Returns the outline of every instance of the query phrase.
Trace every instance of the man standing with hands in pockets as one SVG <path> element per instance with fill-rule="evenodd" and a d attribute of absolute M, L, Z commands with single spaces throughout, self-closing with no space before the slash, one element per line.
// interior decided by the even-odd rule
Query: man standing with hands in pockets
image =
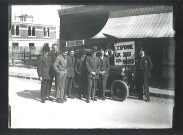
<path fill-rule="evenodd" d="M 67 100 L 64 98 L 65 88 L 65 82 L 67 71 L 67 55 L 68 51 L 67 49 L 63 49 L 62 52 L 62 54 L 57 57 L 55 63 L 54 61 L 53 67 L 57 75 L 56 81 L 58 85 L 57 85 L 56 89 L 56 93 L 55 98 L 56 96 L 56 102 L 61 103 L 62 103 Z"/>

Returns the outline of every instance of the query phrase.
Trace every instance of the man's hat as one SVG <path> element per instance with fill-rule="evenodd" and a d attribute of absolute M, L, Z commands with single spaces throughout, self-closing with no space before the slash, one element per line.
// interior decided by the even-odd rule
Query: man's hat
<path fill-rule="evenodd" d="M 97 52 L 97 46 L 93 46 L 95 47 L 92 47 L 92 52 Z"/>
<path fill-rule="evenodd" d="M 74 50 L 72 50 L 71 49 L 70 54 L 74 54 Z"/>
<path fill-rule="evenodd" d="M 50 48 L 48 44 L 44 44 L 42 50 L 44 51 L 42 52 L 47 51 L 49 52 L 50 50 Z"/>
<path fill-rule="evenodd" d="M 87 52 L 83 51 L 81 52 L 81 56 L 86 55 L 86 53 Z"/>
<path fill-rule="evenodd" d="M 145 49 L 143 48 L 141 48 L 140 51 L 144 51 L 145 53 Z"/>
<path fill-rule="evenodd" d="M 62 48 L 62 50 L 63 54 L 67 54 L 68 53 L 68 49 L 66 48 Z"/>
<path fill-rule="evenodd" d="M 57 43 L 53 43 L 52 46 L 53 49 L 53 46 L 58 46 L 58 44 Z"/>

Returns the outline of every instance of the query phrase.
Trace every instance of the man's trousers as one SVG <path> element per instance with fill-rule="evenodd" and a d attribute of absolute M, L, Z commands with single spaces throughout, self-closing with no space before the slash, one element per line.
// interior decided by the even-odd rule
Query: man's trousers
<path fill-rule="evenodd" d="M 107 81 L 107 77 L 100 77 L 99 80 L 99 87 L 100 93 L 100 97 L 105 97 L 106 85 Z"/>
<path fill-rule="evenodd" d="M 53 80 L 55 77 L 55 89 L 56 89 L 58 84 L 57 83 L 57 76 L 51 76 L 50 79 L 50 86 L 49 95 L 50 95 L 52 87 Z"/>
<path fill-rule="evenodd" d="M 50 79 L 43 79 L 43 81 L 41 83 L 41 99 L 44 99 L 49 96 L 50 84 Z"/>
<path fill-rule="evenodd" d="M 55 96 L 58 100 L 58 98 L 63 99 L 64 98 L 65 86 L 65 77 L 61 76 L 57 76 L 57 77 L 56 81 L 58 85 L 56 85 L 56 94 Z"/>
<path fill-rule="evenodd" d="M 71 97 L 72 95 L 72 87 L 73 89 L 72 85 L 73 87 L 73 82 L 74 78 L 72 77 L 67 77 L 65 81 L 65 90 L 68 96 Z"/>
<path fill-rule="evenodd" d="M 96 86 L 97 86 L 97 81 L 98 79 L 95 79 L 95 86 L 94 86 L 94 79 L 91 78 L 88 78 L 88 86 L 87 86 L 87 100 L 89 100 L 92 93 L 92 98 L 94 98 L 95 97 L 95 93 L 96 93 Z M 95 88 L 94 87 L 95 87 Z"/>
<path fill-rule="evenodd" d="M 80 98 L 83 94 L 83 97 L 86 97 L 87 93 L 86 94 L 87 86 L 87 78 L 84 76 L 80 76 L 79 79 L 79 87 L 78 94 Z"/>
<path fill-rule="evenodd" d="M 136 89 L 138 93 L 139 97 L 139 99 L 143 99 L 143 93 L 144 93 L 146 98 L 149 99 L 150 98 L 149 91 L 148 77 L 145 71 L 141 71 L 143 72 L 138 72 L 136 75 L 137 82 L 136 85 Z"/>

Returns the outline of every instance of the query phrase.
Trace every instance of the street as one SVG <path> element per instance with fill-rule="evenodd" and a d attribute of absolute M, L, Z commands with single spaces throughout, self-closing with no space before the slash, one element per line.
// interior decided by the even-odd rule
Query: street
<path fill-rule="evenodd" d="M 84 99 L 80 100 L 76 98 L 74 99 L 68 99 L 66 103 L 60 104 L 53 101 L 46 101 L 44 104 L 40 102 L 40 88 L 41 86 L 40 81 L 34 80 L 22 79 L 14 77 L 9 77 L 9 104 L 11 107 L 11 128 L 88 128 L 121 128 L 119 129 L 126 128 L 172 128 L 172 123 L 174 100 L 170 99 L 155 97 L 151 97 L 151 101 L 147 102 L 131 97 L 122 102 L 115 101 L 110 99 L 106 99 L 105 101 L 99 100 L 94 102 L 86 103 Z M 51 95 L 54 97 L 55 90 L 52 90 Z"/>

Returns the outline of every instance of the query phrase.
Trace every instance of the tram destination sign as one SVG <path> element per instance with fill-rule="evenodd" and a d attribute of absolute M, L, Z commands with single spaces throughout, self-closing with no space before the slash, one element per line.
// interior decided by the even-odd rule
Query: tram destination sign
<path fill-rule="evenodd" d="M 135 65 L 135 43 L 134 41 L 130 41 L 128 42 L 119 42 L 114 44 L 115 49 L 114 58 L 115 65 Z"/>

